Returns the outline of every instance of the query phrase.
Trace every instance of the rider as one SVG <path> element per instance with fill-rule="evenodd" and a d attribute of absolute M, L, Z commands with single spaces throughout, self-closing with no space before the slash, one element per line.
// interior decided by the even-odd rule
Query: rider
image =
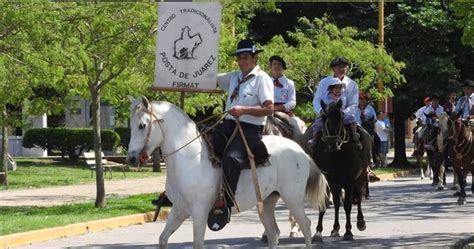
<path fill-rule="evenodd" d="M 335 76 L 329 76 L 321 80 L 318 85 L 313 101 L 314 112 L 318 115 L 321 113 L 321 106 L 320 101 L 328 96 L 328 87 L 334 79 L 332 78 L 337 78 L 344 83 L 344 90 L 342 95 L 346 100 L 346 104 L 343 110 L 345 116 L 355 116 L 357 112 L 358 107 L 359 95 L 358 87 L 355 81 L 346 76 L 350 62 L 345 58 L 341 57 L 337 57 L 331 61 L 330 66 Z M 351 126 L 352 131 L 353 135 L 353 140 L 357 140 L 359 143 L 359 134 L 354 131 L 354 126 Z M 370 135 L 365 132 L 364 135 L 368 139 L 370 139 Z M 360 129 L 361 131 L 364 129 Z"/>
<path fill-rule="evenodd" d="M 465 80 L 463 83 L 462 88 L 464 95 L 465 96 L 460 97 L 457 103 L 453 113 L 457 119 L 458 116 L 459 117 L 464 121 L 468 121 L 470 116 L 474 115 L 474 81 L 472 80 Z"/>
<path fill-rule="evenodd" d="M 294 82 L 286 77 L 283 71 L 287 69 L 286 63 L 282 57 L 278 55 L 272 55 L 269 60 L 271 72 L 271 76 L 273 80 L 274 90 L 274 111 L 281 111 L 290 114 L 296 105 L 296 94 Z"/>
<path fill-rule="evenodd" d="M 339 78 L 333 77 L 328 80 L 327 94 L 321 99 L 325 104 L 336 103 L 341 100 L 342 104 L 343 111 L 347 106 L 347 98 L 343 95 L 344 89 L 346 85 Z M 350 124 L 351 129 L 353 136 L 353 140 L 357 143 L 359 143 L 359 135 L 357 132 L 357 122 L 355 116 L 351 113 L 344 115 L 344 121 L 343 119 L 344 124 Z M 320 115 L 319 117 L 315 119 L 313 127 L 313 137 L 317 136 L 323 125 L 322 118 Z M 311 143 L 315 143 L 315 140 L 312 140 Z"/>
<path fill-rule="evenodd" d="M 435 95 L 431 97 L 431 105 L 428 106 L 424 111 L 425 114 L 429 115 L 433 115 L 437 117 L 442 113 L 444 113 L 444 109 L 443 107 L 439 105 L 439 97 Z"/>
<path fill-rule="evenodd" d="M 356 116 L 356 118 L 359 124 L 371 123 L 375 123 L 377 120 L 377 116 L 374 108 L 369 104 L 368 103 L 368 96 L 365 92 L 361 92 L 360 94 L 359 92 L 359 99 L 358 112 Z"/>
<path fill-rule="evenodd" d="M 218 81 L 219 87 L 227 91 L 228 95 L 225 106 L 225 110 L 231 115 L 226 115 L 225 120 L 216 128 L 228 138 L 231 138 L 237 123 L 239 121 L 250 149 L 254 149 L 257 145 L 261 143 L 262 135 L 262 129 L 268 115 L 273 114 L 273 82 L 269 75 L 262 70 L 257 64 L 258 54 L 264 50 L 257 50 L 253 41 L 249 40 L 242 40 L 238 44 L 235 54 L 240 71 L 236 71 L 218 75 Z M 225 185 L 228 187 L 226 193 L 226 203 L 230 213 L 231 207 L 235 205 L 232 197 L 236 191 L 241 169 L 248 165 L 248 156 L 242 139 L 238 130 L 236 136 L 229 143 L 217 135 L 214 138 L 214 146 L 217 156 L 222 157 L 222 165 Z"/>

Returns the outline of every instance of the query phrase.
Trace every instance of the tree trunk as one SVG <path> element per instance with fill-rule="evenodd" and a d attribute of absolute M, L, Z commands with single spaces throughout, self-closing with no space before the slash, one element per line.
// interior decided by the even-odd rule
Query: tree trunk
<path fill-rule="evenodd" d="M 161 168 L 160 161 L 161 163 L 160 156 L 160 149 L 158 148 L 153 152 L 152 156 L 153 168 L 153 172 L 161 172 Z"/>
<path fill-rule="evenodd" d="M 98 89 L 94 86 L 91 86 L 91 92 L 92 102 L 91 106 L 93 118 L 93 125 L 94 147 L 95 156 L 96 174 L 96 196 L 95 207 L 99 207 L 101 208 L 106 207 L 105 191 L 104 176 L 104 171 L 103 167 L 101 163 L 102 159 L 101 154 L 102 153 L 101 146 L 101 139 L 100 132 L 101 134 L 100 119 L 100 89 Z"/>
<path fill-rule="evenodd" d="M 395 148 L 395 152 L 394 159 L 390 166 L 395 167 L 409 167 L 409 163 L 406 156 L 405 135 L 405 120 L 404 115 L 395 112 L 394 115 L 394 128 Z"/>
<path fill-rule="evenodd" d="M 8 156 L 7 158 L 8 150 L 8 132 L 6 122 L 7 117 L 7 113 L 5 108 L 3 108 L 2 113 L 2 152 L 0 156 L 0 162 L 1 160 L 3 166 L 2 168 L 2 172 L 6 173 L 4 174 L 0 174 L 0 184 L 4 184 L 8 187 Z"/>

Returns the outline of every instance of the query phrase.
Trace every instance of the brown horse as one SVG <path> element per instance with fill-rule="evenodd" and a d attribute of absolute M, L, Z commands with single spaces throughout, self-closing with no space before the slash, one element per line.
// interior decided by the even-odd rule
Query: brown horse
<path fill-rule="evenodd" d="M 474 146 L 473 131 L 474 127 L 470 128 L 468 124 L 463 121 L 459 120 L 451 120 L 448 124 L 448 140 L 450 140 L 452 144 L 451 148 L 454 156 L 453 159 L 453 166 L 455 174 L 457 174 L 460 184 L 459 199 L 458 197 L 457 203 L 462 205 L 466 203 L 466 197 L 465 188 L 466 184 L 465 177 L 469 171 L 474 175 Z M 474 176 L 472 181 L 471 190 L 474 194 Z"/>

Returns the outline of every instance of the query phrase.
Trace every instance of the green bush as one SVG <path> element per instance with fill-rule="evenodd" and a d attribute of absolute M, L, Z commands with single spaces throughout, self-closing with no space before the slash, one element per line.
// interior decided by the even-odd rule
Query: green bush
<path fill-rule="evenodd" d="M 60 150 L 63 158 L 67 155 L 71 161 L 77 161 L 83 151 L 93 149 L 93 130 L 88 128 L 37 128 L 26 131 L 23 137 L 23 147 L 29 148 L 38 147 L 48 151 L 55 150 Z M 105 129 L 101 131 L 102 149 L 105 150 L 113 150 L 117 148 L 120 142 L 120 136 L 112 130 Z"/>

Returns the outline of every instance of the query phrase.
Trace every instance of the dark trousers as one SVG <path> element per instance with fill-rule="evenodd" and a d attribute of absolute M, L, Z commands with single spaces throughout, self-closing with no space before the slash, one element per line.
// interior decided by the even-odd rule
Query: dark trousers
<path fill-rule="evenodd" d="M 226 147 L 227 141 L 221 135 L 225 135 L 226 139 L 230 139 L 236 127 L 236 124 L 234 120 L 226 120 L 216 128 L 219 131 L 215 133 L 214 140 L 214 146 L 216 155 L 222 158 L 222 165 L 224 176 L 232 194 L 234 196 L 237 186 L 241 169 L 248 168 L 249 163 L 248 156 L 245 146 L 238 130 L 237 133 L 231 142 Z M 262 137 L 262 126 L 250 124 L 244 122 L 240 122 L 248 144 L 251 150 L 252 150 Z M 226 200 L 228 207 L 233 206 L 233 202 L 230 194 L 226 192 Z"/>

